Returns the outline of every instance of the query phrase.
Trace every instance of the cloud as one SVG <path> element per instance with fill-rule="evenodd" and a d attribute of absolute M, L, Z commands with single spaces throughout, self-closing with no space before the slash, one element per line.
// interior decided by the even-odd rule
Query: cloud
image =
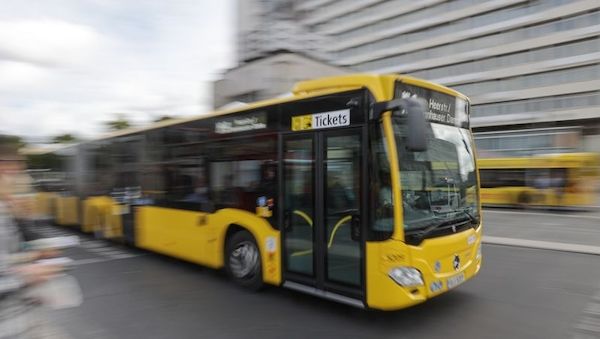
<path fill-rule="evenodd" d="M 51 67 L 81 62 L 90 56 L 102 41 L 102 37 L 90 27 L 53 19 L 44 19 L 42 20 L 19 20 L 0 22 L 0 59 L 37 64 L 38 65 Z"/>
<path fill-rule="evenodd" d="M 40 85 L 46 81 L 48 76 L 46 70 L 34 64 L 14 61 L 0 61 L 0 92 L 4 91 L 29 90 Z"/>
<path fill-rule="evenodd" d="M 0 2 L 0 133 L 11 133 L 34 137 L 48 137 L 62 133 L 75 133 L 89 138 L 102 134 L 105 122 L 115 117 L 115 113 L 123 113 L 134 123 L 142 125 L 162 115 L 190 116 L 205 113 L 211 105 L 211 81 L 216 79 L 221 71 L 233 65 L 233 1 L 132 2 L 115 0 L 95 1 L 61 0 L 45 1 L 32 0 L 25 2 Z"/>

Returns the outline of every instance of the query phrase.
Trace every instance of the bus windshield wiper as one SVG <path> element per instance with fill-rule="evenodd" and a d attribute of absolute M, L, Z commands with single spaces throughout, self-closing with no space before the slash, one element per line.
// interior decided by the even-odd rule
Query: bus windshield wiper
<path fill-rule="evenodd" d="M 412 230 L 407 230 L 405 234 L 407 235 L 414 236 L 420 241 L 426 237 L 437 229 L 443 226 L 462 226 L 467 222 L 471 223 L 475 225 L 478 224 L 478 219 L 469 212 L 461 210 L 457 212 L 460 212 L 469 218 L 467 220 L 447 219 L 439 220 L 433 224 L 424 228 Z"/>
<path fill-rule="evenodd" d="M 414 235 L 418 237 L 420 240 L 424 238 L 429 234 L 438 228 L 442 226 L 448 225 L 452 224 L 455 221 L 453 220 L 443 219 L 445 220 L 439 220 L 431 225 L 424 228 L 421 228 L 413 230 L 407 230 L 406 234 L 410 235 Z"/>
<path fill-rule="evenodd" d="M 467 217 L 473 226 L 475 227 L 479 224 L 480 220 L 481 219 L 477 217 L 467 208 L 465 208 L 461 210 L 456 211 Z"/>

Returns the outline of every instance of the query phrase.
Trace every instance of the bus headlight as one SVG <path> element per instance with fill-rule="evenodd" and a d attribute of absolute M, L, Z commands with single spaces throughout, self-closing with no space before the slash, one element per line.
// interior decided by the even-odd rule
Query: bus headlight
<path fill-rule="evenodd" d="M 391 278 L 397 283 L 402 286 L 407 287 L 420 286 L 424 284 L 421 272 L 414 268 L 410 267 L 395 267 L 390 270 L 388 274 L 390 278 Z"/>

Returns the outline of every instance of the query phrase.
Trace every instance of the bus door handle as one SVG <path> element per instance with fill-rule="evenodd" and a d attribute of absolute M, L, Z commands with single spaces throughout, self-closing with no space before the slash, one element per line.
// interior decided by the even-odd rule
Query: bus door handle
<path fill-rule="evenodd" d="M 361 237 L 361 219 L 359 214 L 357 213 L 353 213 L 351 219 L 351 239 L 354 241 L 360 241 Z"/>

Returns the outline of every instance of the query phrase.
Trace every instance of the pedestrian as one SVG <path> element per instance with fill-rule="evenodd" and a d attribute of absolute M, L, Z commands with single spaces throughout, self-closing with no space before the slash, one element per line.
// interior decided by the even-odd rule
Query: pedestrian
<path fill-rule="evenodd" d="M 7 187 L 5 196 L 10 199 L 9 204 L 11 214 L 15 220 L 24 241 L 29 241 L 41 238 L 35 231 L 35 211 L 34 192 L 32 184 L 33 180 L 30 175 L 26 172 L 25 161 L 21 158 L 17 158 L 9 167 L 7 175 L 4 176 L 4 186 Z"/>
<path fill-rule="evenodd" d="M 0 339 L 29 339 L 52 338 L 46 328 L 41 301 L 28 296 L 29 289 L 47 281 L 63 270 L 61 266 L 48 264 L 36 263 L 36 261 L 53 254 L 41 251 L 24 251 L 24 244 L 19 230 L 14 220 L 11 205 L 12 199 L 10 195 L 12 188 L 13 176 L 22 160 L 17 151 L 18 147 L 9 138 L 0 136 Z"/>

